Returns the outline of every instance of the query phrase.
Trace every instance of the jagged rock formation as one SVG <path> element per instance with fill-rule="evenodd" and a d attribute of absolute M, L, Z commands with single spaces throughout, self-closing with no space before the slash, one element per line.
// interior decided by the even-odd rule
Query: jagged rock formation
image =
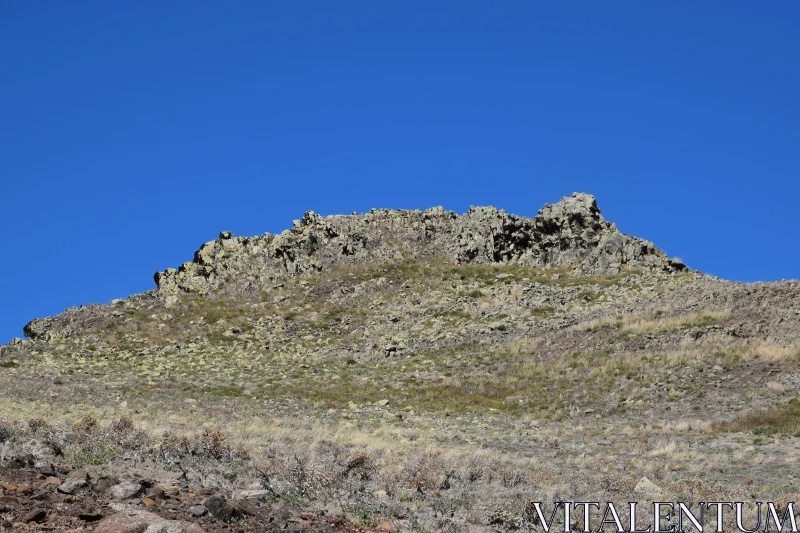
<path fill-rule="evenodd" d="M 586 274 L 614 274 L 625 268 L 677 272 L 687 268 L 679 261 L 670 259 L 650 242 L 623 234 L 601 215 L 594 196 L 584 193 L 575 193 L 553 205 L 546 204 L 533 219 L 520 217 L 492 207 L 474 207 L 461 216 L 440 207 L 424 210 L 374 210 L 362 215 L 340 215 L 324 217 L 310 211 L 290 229 L 278 235 L 267 234 L 255 237 L 237 237 L 228 232 L 222 232 L 217 240 L 204 244 L 195 254 L 194 261 L 155 274 L 155 280 L 161 293 L 188 292 L 205 293 L 218 290 L 224 286 L 245 290 L 259 287 L 274 280 L 327 269 L 336 264 L 430 258 L 440 256 L 457 263 L 515 263 L 531 266 L 569 267 Z"/>

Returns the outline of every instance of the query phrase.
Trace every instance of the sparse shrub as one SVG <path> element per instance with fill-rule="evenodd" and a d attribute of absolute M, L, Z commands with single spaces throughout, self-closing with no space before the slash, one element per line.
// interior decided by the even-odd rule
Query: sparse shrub
<path fill-rule="evenodd" d="M 377 527 L 377 518 L 386 514 L 389 507 L 383 502 L 378 501 L 363 494 L 356 495 L 356 501 L 352 515 L 363 525 L 367 527 Z"/>
<path fill-rule="evenodd" d="M 590 290 L 586 290 L 578 293 L 578 299 L 586 303 L 591 303 L 595 301 L 600 297 L 600 293 Z"/>
<path fill-rule="evenodd" d="M 226 444 L 224 435 L 221 431 L 205 428 L 195 443 L 194 450 L 195 454 L 216 459 L 222 459 L 231 455 L 231 448 Z"/>
<path fill-rule="evenodd" d="M 255 475 L 259 482 L 260 488 L 272 491 L 274 496 L 280 496 L 272 487 L 272 479 L 275 474 L 275 466 L 272 460 L 266 454 L 261 451 L 256 451 L 249 454 L 249 467 Z"/>
<path fill-rule="evenodd" d="M 506 510 L 501 507 L 492 510 L 492 511 L 487 514 L 486 520 L 486 524 L 492 526 L 504 526 L 509 522 L 510 518 L 510 513 Z"/>
<path fill-rule="evenodd" d="M 39 418 L 36 418 L 28 420 L 27 424 L 30 431 L 33 435 L 42 438 L 51 438 L 55 433 L 55 429 L 48 423 L 44 420 Z"/>
<path fill-rule="evenodd" d="M 112 423 L 109 429 L 114 433 L 124 435 L 134 430 L 134 423 L 129 417 L 123 417 L 118 420 Z"/>
<path fill-rule="evenodd" d="M 440 309 L 433 312 L 431 316 L 435 318 L 447 318 L 462 319 L 466 320 L 472 318 L 472 316 L 470 313 L 459 308 L 455 308 L 451 309 Z"/>
<path fill-rule="evenodd" d="M 88 414 L 74 423 L 71 438 L 64 451 L 66 461 L 74 468 L 79 468 L 89 465 L 102 465 L 117 459 L 121 454 L 121 450 L 114 438 L 113 424 L 107 428 L 103 428 L 96 417 L 92 414 Z"/>
<path fill-rule="evenodd" d="M 712 314 L 700 314 L 681 325 L 680 329 L 688 329 L 696 327 L 705 327 L 709 326 L 716 325 L 718 321 L 718 317 Z"/>
<path fill-rule="evenodd" d="M 474 290 L 458 292 L 458 297 L 479 298 L 485 296 L 484 292 L 478 289 L 472 289 Z"/>
<path fill-rule="evenodd" d="M 12 425 L 8 423 L 4 422 L 0 422 L 0 443 L 3 443 L 11 439 L 16 432 Z"/>
<path fill-rule="evenodd" d="M 133 422 L 130 418 L 124 417 L 110 424 L 106 431 L 106 437 L 115 444 L 117 445 L 121 452 L 132 455 L 138 459 L 142 459 L 149 449 L 152 440 L 148 434 L 142 430 L 136 429 Z"/>
<path fill-rule="evenodd" d="M 500 480 L 503 487 L 510 488 L 514 488 L 526 482 L 524 473 L 518 470 L 506 468 L 501 470 L 500 475 Z"/>
<path fill-rule="evenodd" d="M 544 306 L 531 309 L 531 313 L 535 316 L 541 318 L 545 318 L 553 316 L 555 313 L 555 308 L 552 306 Z"/>
<path fill-rule="evenodd" d="M 370 480 L 376 470 L 376 466 L 368 454 L 362 452 L 357 454 L 349 460 L 347 462 L 344 470 L 341 475 L 343 478 L 353 477 L 360 480 Z"/>
<path fill-rule="evenodd" d="M 423 496 L 427 493 L 436 489 L 438 477 L 438 470 L 432 457 L 427 456 L 423 456 L 419 461 L 411 465 L 408 471 L 411 487 Z"/>
<path fill-rule="evenodd" d="M 101 438 L 94 440 L 89 440 L 77 441 L 69 445 L 64 452 L 66 461 L 74 468 L 80 468 L 91 465 L 104 465 L 118 458 L 120 454 L 119 448 L 112 442 Z"/>
<path fill-rule="evenodd" d="M 99 426 L 99 422 L 95 416 L 91 414 L 87 414 L 76 422 L 74 425 L 74 430 L 85 433 L 90 432 L 94 430 Z"/>
<path fill-rule="evenodd" d="M 290 462 L 287 474 L 288 480 L 296 489 L 299 496 L 305 498 L 312 498 L 321 496 L 326 498 L 330 495 L 334 485 L 333 477 L 323 469 L 313 464 L 311 460 L 307 458 L 300 458 L 295 454 Z"/>
<path fill-rule="evenodd" d="M 178 436 L 171 432 L 167 431 L 162 436 L 159 443 L 159 454 L 161 458 L 169 462 L 173 462 L 191 454 L 191 445 L 187 436 Z"/>
<path fill-rule="evenodd" d="M 467 472 L 466 476 L 466 480 L 470 483 L 474 483 L 482 479 L 485 475 L 485 469 L 481 466 L 477 466 L 479 467 L 470 468 Z"/>

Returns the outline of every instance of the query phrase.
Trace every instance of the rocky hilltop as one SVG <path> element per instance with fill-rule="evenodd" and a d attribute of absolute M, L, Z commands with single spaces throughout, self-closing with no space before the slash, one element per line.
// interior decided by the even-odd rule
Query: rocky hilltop
<path fill-rule="evenodd" d="M 415 260 L 440 256 L 456 264 L 488 264 L 499 263 L 541 267 L 568 267 L 586 274 L 615 274 L 626 268 L 679 272 L 687 268 L 680 261 L 669 259 L 650 242 L 623 234 L 614 225 L 603 218 L 594 196 L 584 193 L 575 193 L 554 204 L 546 204 L 534 218 L 518 217 L 492 207 L 473 207 L 461 216 L 439 207 L 421 211 L 379 209 L 365 214 L 322 216 L 310 211 L 290 229 L 278 235 L 267 234 L 257 237 L 237 237 L 228 232 L 222 232 L 217 240 L 205 244 L 196 252 L 193 261 L 155 274 L 158 289 L 164 293 L 179 291 L 206 293 L 231 285 L 239 290 L 256 288 L 290 276 L 322 271 L 336 264 Z"/>

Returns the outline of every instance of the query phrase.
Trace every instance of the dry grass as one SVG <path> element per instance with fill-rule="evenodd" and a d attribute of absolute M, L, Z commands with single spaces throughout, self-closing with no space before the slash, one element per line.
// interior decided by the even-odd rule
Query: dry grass
<path fill-rule="evenodd" d="M 765 434 L 778 433 L 795 435 L 800 433 L 800 401 L 796 398 L 791 400 L 786 404 L 775 407 L 747 412 L 740 415 L 729 421 L 714 423 L 713 428 L 720 431 L 749 431 L 758 434 Z"/>
<path fill-rule="evenodd" d="M 617 329 L 621 334 L 638 335 L 645 335 L 650 334 L 655 335 L 673 331 L 716 325 L 730 316 L 728 312 L 715 311 L 699 312 L 666 317 L 660 317 L 629 315 L 603 318 L 580 324 L 577 328 L 583 331 L 596 331 L 606 329 Z"/>
<path fill-rule="evenodd" d="M 728 317 L 728 312 L 713 312 L 709 311 L 700 313 L 680 315 L 673 317 L 650 319 L 651 320 L 644 319 L 629 321 L 622 326 L 622 333 L 627 332 L 640 335 L 647 334 L 657 334 L 671 331 L 688 329 L 696 327 L 702 327 L 715 325 Z"/>
<path fill-rule="evenodd" d="M 746 356 L 758 358 L 768 361 L 776 362 L 781 361 L 795 361 L 800 360 L 800 345 L 796 344 L 785 346 L 763 340 L 758 338 L 755 342 L 748 344 L 744 352 Z"/>

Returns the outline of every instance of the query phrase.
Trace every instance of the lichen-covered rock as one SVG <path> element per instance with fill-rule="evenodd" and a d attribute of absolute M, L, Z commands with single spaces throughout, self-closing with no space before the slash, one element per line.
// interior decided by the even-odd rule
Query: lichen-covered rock
<path fill-rule="evenodd" d="M 36 318 L 23 327 L 23 333 L 28 337 L 32 339 L 38 338 L 43 336 L 47 329 L 45 320 Z"/>
<path fill-rule="evenodd" d="M 552 205 L 545 205 L 534 218 L 518 217 L 492 207 L 474 207 L 462 215 L 438 207 L 425 210 L 372 210 L 368 213 L 323 217 L 310 211 L 290 229 L 278 235 L 267 234 L 255 237 L 237 237 L 228 232 L 222 232 L 217 240 L 204 244 L 195 254 L 193 261 L 155 274 L 155 280 L 161 294 L 180 292 L 206 293 L 221 289 L 254 290 L 281 279 L 324 270 L 341 263 L 422 259 L 439 256 L 457 263 L 517 263 L 526 265 L 574 268 L 587 274 L 612 274 L 626 267 L 653 270 L 679 271 L 687 268 L 679 262 L 670 260 L 650 242 L 620 233 L 615 225 L 604 220 L 593 195 L 576 193 Z"/>

